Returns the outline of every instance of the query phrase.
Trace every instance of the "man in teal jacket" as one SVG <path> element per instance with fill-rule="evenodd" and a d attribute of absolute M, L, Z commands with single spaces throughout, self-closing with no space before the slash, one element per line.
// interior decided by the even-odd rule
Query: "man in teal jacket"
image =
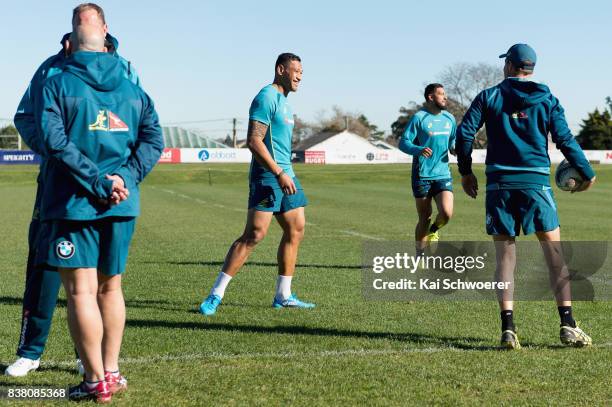
<path fill-rule="evenodd" d="M 151 99 L 138 87 L 124 77 L 124 68 L 118 59 L 104 52 L 104 34 L 97 26 L 77 26 L 73 34 L 78 50 L 66 60 L 64 72 L 45 81 L 39 108 L 40 120 L 37 124 L 43 143 L 43 150 L 48 159 L 44 174 L 41 219 L 50 223 L 47 237 L 41 242 L 38 260 L 58 269 L 67 295 L 69 327 L 85 369 L 84 381 L 68 391 L 71 399 L 95 398 L 99 402 L 110 401 L 113 391 L 125 389 L 125 385 L 112 389 L 112 377 L 120 377 L 118 360 L 125 321 L 125 308 L 121 286 L 121 276 L 125 268 L 129 246 L 140 207 L 138 185 L 158 161 L 163 149 L 162 131 Z"/>
<path fill-rule="evenodd" d="M 29 250 L 26 271 L 26 280 L 23 303 L 22 321 L 17 352 L 18 360 L 5 370 L 5 374 L 11 376 L 24 376 L 30 371 L 38 368 L 40 358 L 44 350 L 49 332 L 61 282 L 58 273 L 43 265 L 35 266 L 34 262 L 38 237 L 42 228 L 39 216 L 42 196 L 41 174 L 37 178 L 38 185 L 33 213 L 29 229 L 28 242 Z M 70 33 L 66 33 L 61 40 L 62 48 L 58 53 L 45 60 L 36 71 L 19 105 L 14 119 L 15 125 L 27 145 L 38 154 L 42 154 L 41 140 L 36 130 L 34 111 L 34 107 L 40 96 L 43 82 L 48 78 L 62 72 L 65 61 L 70 51 Z M 135 84 L 140 85 L 139 77 L 129 62 L 117 54 L 118 42 L 114 37 L 107 33 L 106 38 L 107 51 L 118 58 L 124 68 L 124 75 Z M 45 162 L 44 156 L 39 170 L 44 171 Z"/>
<path fill-rule="evenodd" d="M 536 63 L 536 52 L 528 44 L 515 44 L 499 58 L 505 58 L 504 81 L 478 94 L 467 111 L 457 132 L 456 148 L 463 187 L 466 193 L 473 198 L 477 197 L 478 185 L 471 168 L 472 144 L 476 133 L 482 126 L 486 126 L 488 138 L 486 161 L 486 230 L 495 242 L 497 263 L 496 272 L 497 279 L 506 282 L 512 282 L 516 259 L 515 239 L 522 229 L 525 235 L 535 233 L 543 249 L 554 286 L 560 320 L 560 339 L 563 344 L 574 346 L 591 346 L 591 338 L 577 326 L 573 318 L 570 285 L 563 283 L 562 267 L 556 269 L 555 264 L 565 264 L 561 254 L 559 219 L 549 179 L 550 171 L 550 159 L 548 155 L 548 133 L 561 152 L 586 181 L 578 191 L 587 190 L 595 181 L 595 174 L 579 145 L 575 140 L 567 124 L 562 106 L 547 86 L 530 80 Z M 501 316 L 501 346 L 511 349 L 521 349 L 513 320 L 513 290 L 509 289 L 498 293 Z"/>
<path fill-rule="evenodd" d="M 447 99 L 443 85 L 436 83 L 427 85 L 424 92 L 425 103 L 422 109 L 413 116 L 399 142 L 399 149 L 405 153 L 413 156 L 412 171 L 412 184 L 413 194 L 415 198 L 418 220 L 415 230 L 415 238 L 418 252 L 422 251 L 428 242 L 439 241 L 438 230 L 447 224 L 452 216 L 453 205 L 452 179 L 449 164 L 448 152 L 454 153 L 456 122 L 452 114 L 446 111 Z M 432 207 L 432 199 L 436 204 L 438 212 L 433 223 L 431 223 Z"/>

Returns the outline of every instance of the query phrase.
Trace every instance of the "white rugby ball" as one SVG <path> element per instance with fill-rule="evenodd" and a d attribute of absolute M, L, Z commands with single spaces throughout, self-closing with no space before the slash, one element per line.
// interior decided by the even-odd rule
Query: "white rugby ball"
<path fill-rule="evenodd" d="M 558 188 L 564 191 L 572 191 L 578 189 L 585 181 L 578 171 L 567 162 L 567 160 L 563 160 L 556 169 L 555 174 L 555 182 Z"/>

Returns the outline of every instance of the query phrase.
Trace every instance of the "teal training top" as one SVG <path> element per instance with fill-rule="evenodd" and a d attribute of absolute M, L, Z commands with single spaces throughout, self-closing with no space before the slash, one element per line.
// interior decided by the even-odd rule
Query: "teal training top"
<path fill-rule="evenodd" d="M 37 134 L 34 110 L 40 98 L 44 81 L 49 78 L 63 71 L 66 60 L 65 52 L 62 48 L 57 54 L 50 57 L 42 63 L 35 73 L 29 85 L 20 102 L 14 117 L 14 123 L 20 135 L 31 149 L 38 154 L 43 154 L 43 143 L 41 137 Z M 106 36 L 107 41 L 111 43 L 113 50 L 108 52 L 119 59 L 124 69 L 123 73 L 125 77 L 135 84 L 141 87 L 140 80 L 131 63 L 119 55 L 117 51 L 119 44 L 117 39 L 108 33 Z M 70 33 L 66 33 L 60 42 L 62 45 L 65 40 L 69 38 Z M 44 168 L 44 157 L 40 168 Z"/>
<path fill-rule="evenodd" d="M 453 115 L 446 111 L 433 115 L 423 108 L 413 116 L 400 140 L 399 149 L 403 152 L 414 156 L 412 169 L 413 179 L 434 180 L 451 178 L 448 154 L 449 148 L 454 148 L 456 127 L 456 123 Z M 427 158 L 420 154 L 427 147 L 432 150 L 432 156 Z"/>
<path fill-rule="evenodd" d="M 522 78 L 507 78 L 501 83 L 478 94 L 464 116 L 457 132 L 457 155 L 459 172 L 463 175 L 471 174 L 473 140 L 479 129 L 484 125 L 487 131 L 486 177 L 489 188 L 512 189 L 542 189 L 550 186 L 550 159 L 548 153 L 548 135 L 572 166 L 586 179 L 592 179 L 595 174 L 584 153 L 574 138 L 566 120 L 563 107 L 547 86 Z"/>
<path fill-rule="evenodd" d="M 37 122 L 37 133 L 42 140 L 43 154 L 48 159 L 42 181 L 44 187 L 41 212 L 42 219 L 91 220 L 114 216 L 139 216 L 139 184 L 158 161 L 163 149 L 163 136 L 152 101 L 144 91 L 125 77 L 125 70 L 119 59 L 107 53 L 81 51 L 73 54 L 66 60 L 63 72 L 46 80 L 42 89 L 42 96 L 36 110 L 40 118 Z M 122 177 L 130 193 L 129 198 L 115 206 L 110 206 L 101 201 L 108 200 L 112 193 L 112 181 L 106 179 L 106 174 L 116 174 Z"/>
<path fill-rule="evenodd" d="M 249 112 L 249 119 L 260 122 L 268 126 L 264 141 L 265 145 L 275 161 L 292 179 L 295 175 L 291 163 L 291 156 L 292 136 L 294 124 L 293 111 L 287 102 L 287 98 L 272 85 L 267 85 L 258 93 L 252 102 Z M 274 174 L 259 163 L 253 157 L 250 170 L 250 180 L 254 181 L 266 179 L 275 179 Z"/>

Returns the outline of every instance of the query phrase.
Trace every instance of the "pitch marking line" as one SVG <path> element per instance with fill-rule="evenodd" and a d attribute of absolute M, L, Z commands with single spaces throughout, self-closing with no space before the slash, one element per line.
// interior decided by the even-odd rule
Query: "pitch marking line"
<path fill-rule="evenodd" d="M 370 174 L 377 173 L 375 174 L 386 173 L 409 174 L 405 168 L 387 169 L 381 169 L 377 168 L 356 170 L 337 168 L 329 168 L 329 171 L 324 171 L 300 170 L 298 175 L 305 175 L 322 174 L 326 175 L 331 173 L 336 174 L 346 174 L 350 175 L 355 174 Z M 245 170 L 219 169 L 207 168 L 213 175 L 223 173 L 238 173 L 245 174 Z M 204 168 L 198 169 L 196 171 L 205 172 Z M 398 164 L 410 164 L 410 162 L 406 162 Z M 172 172 L 172 170 L 167 170 L 164 172 Z M 360 164 L 364 166 L 369 164 Z"/>
<path fill-rule="evenodd" d="M 205 205 L 212 206 L 223 209 L 227 209 L 238 212 L 243 213 L 247 211 L 244 209 L 229 207 L 225 205 L 214 203 L 211 204 L 206 201 L 187 195 L 168 189 L 161 189 L 154 186 L 150 186 L 150 188 L 171 194 L 184 199 L 193 201 L 200 204 Z"/>
<path fill-rule="evenodd" d="M 184 361 L 193 361 L 209 359 L 224 360 L 271 358 L 309 358 L 346 357 L 354 356 L 361 357 L 388 355 L 394 355 L 436 353 L 447 351 L 456 352 L 480 352 L 480 350 L 474 349 L 464 349 L 451 346 L 438 347 L 395 349 L 382 350 L 372 349 L 354 349 L 313 352 L 271 352 L 269 353 L 249 352 L 238 354 L 232 354 L 216 352 L 204 353 L 196 353 L 184 355 L 160 355 L 148 357 L 136 358 L 124 358 L 120 359 L 120 364 L 129 364 L 140 365 L 161 362 Z M 75 366 L 75 361 L 56 361 L 51 360 L 42 362 L 42 367 L 71 367 Z M 519 352 L 542 350 L 544 348 L 536 347 L 524 347 Z M 612 343 L 606 343 L 593 346 L 594 349 L 612 347 Z"/>
<path fill-rule="evenodd" d="M 376 236 L 375 236 L 364 234 L 350 230 L 342 230 L 341 232 L 345 234 L 363 238 L 366 239 L 379 241 L 383 241 L 386 239 Z"/>
<path fill-rule="evenodd" d="M 171 194 L 179 197 L 185 199 L 192 200 L 200 204 L 205 205 L 211 205 L 207 201 L 192 197 L 184 194 L 178 193 L 175 191 L 167 189 L 160 189 L 151 185 L 150 188 Z M 211 204 L 218 208 L 227 209 L 242 213 L 247 211 L 245 209 L 235 208 L 231 208 L 221 204 Z M 306 224 L 308 226 L 318 226 L 315 224 L 307 221 Z"/>
<path fill-rule="evenodd" d="M 200 204 L 207 205 L 211 205 L 218 208 L 222 209 L 226 209 L 234 211 L 243 213 L 247 211 L 246 209 L 231 207 L 222 204 L 214 203 L 210 204 L 205 201 L 168 189 L 158 189 L 157 187 L 151 186 L 150 188 L 168 193 L 184 199 L 190 200 Z M 344 234 L 361 238 L 369 240 L 381 241 L 385 241 L 385 239 L 381 237 L 372 235 L 365 234 L 351 230 L 341 230 L 340 232 Z M 318 226 L 310 222 L 306 222 L 306 226 Z"/>

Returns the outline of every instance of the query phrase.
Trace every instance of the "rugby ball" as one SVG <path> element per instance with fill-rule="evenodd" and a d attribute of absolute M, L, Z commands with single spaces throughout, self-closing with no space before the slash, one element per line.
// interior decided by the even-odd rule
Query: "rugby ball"
<path fill-rule="evenodd" d="M 572 191 L 578 189 L 585 181 L 578 171 L 573 167 L 570 164 L 567 160 L 563 160 L 556 169 L 555 174 L 555 182 L 558 188 L 564 191 Z"/>

